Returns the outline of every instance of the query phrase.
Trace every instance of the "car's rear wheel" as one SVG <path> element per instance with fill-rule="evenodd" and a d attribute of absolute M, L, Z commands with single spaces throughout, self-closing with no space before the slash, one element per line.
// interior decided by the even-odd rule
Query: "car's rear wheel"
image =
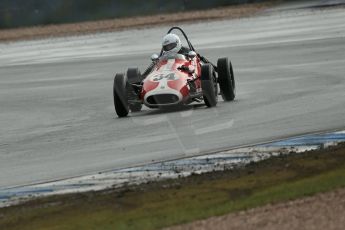
<path fill-rule="evenodd" d="M 232 66 L 231 62 L 228 61 L 228 58 L 222 58 L 218 59 L 217 64 L 218 80 L 222 96 L 225 101 L 233 101 L 236 95 L 236 91 L 234 75 Z"/>
<path fill-rule="evenodd" d="M 131 111 L 132 112 L 137 112 L 141 111 L 142 107 L 142 103 L 140 101 L 139 103 L 139 98 L 138 94 L 141 93 L 137 91 L 138 89 L 133 87 L 132 84 L 140 84 L 141 80 L 141 76 L 140 72 L 138 68 L 129 68 L 127 71 L 127 79 L 129 84 L 127 86 L 127 93 L 129 102 L 128 103 L 129 108 Z"/>
<path fill-rule="evenodd" d="M 205 103 L 207 107 L 215 107 L 218 101 L 218 89 L 216 80 L 214 74 L 213 68 L 210 64 L 206 64 L 201 67 L 201 84 L 203 92 L 203 96 Z"/>
<path fill-rule="evenodd" d="M 116 74 L 115 79 L 114 77 L 113 94 L 115 110 L 119 118 L 120 117 L 125 117 L 127 116 L 129 112 L 127 94 L 127 84 L 128 84 L 126 76 L 123 74 Z"/>

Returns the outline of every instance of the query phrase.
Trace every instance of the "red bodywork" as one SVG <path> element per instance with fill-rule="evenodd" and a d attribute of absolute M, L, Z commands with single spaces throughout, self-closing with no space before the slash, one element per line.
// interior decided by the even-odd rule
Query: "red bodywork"
<path fill-rule="evenodd" d="M 197 56 L 192 59 L 188 59 L 178 53 L 176 56 L 167 58 L 161 58 L 156 64 L 154 69 L 144 80 L 142 89 L 140 95 L 140 99 L 149 107 L 166 106 L 180 104 L 187 104 L 191 102 L 191 97 L 201 92 L 201 83 L 200 79 L 201 71 L 200 60 Z"/>

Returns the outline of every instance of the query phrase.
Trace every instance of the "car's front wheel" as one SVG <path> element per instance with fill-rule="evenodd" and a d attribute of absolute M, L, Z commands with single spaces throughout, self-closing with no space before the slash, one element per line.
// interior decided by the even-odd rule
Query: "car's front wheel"
<path fill-rule="evenodd" d="M 138 68 L 129 68 L 127 71 L 127 79 L 129 84 L 127 86 L 127 95 L 129 100 L 128 104 L 131 111 L 132 112 L 140 112 L 142 108 L 142 104 L 139 100 L 138 94 L 140 93 L 137 88 L 133 88 L 135 87 L 131 85 L 134 84 L 140 84 L 142 78 L 140 72 Z"/>
<path fill-rule="evenodd" d="M 128 84 L 126 76 L 123 74 L 116 74 L 115 78 L 114 79 L 113 91 L 113 95 L 115 110 L 119 118 L 120 117 L 125 117 L 127 116 L 129 112 L 127 96 L 127 84 Z"/>
<path fill-rule="evenodd" d="M 218 101 L 218 89 L 216 80 L 213 73 L 214 73 L 213 68 L 210 64 L 206 64 L 201 67 L 201 84 L 203 92 L 203 96 L 205 103 L 207 107 L 215 107 Z"/>

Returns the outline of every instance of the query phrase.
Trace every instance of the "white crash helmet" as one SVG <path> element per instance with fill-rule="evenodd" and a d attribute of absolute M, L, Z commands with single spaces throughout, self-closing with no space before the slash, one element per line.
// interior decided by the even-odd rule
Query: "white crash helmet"
<path fill-rule="evenodd" d="M 180 50 L 182 46 L 180 38 L 175 34 L 168 34 L 164 36 L 162 44 L 163 50 L 166 53 L 178 53 Z"/>

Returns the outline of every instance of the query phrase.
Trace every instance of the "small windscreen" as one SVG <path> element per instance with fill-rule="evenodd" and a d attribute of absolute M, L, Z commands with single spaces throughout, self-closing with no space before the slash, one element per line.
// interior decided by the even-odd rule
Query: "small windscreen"
<path fill-rule="evenodd" d="M 176 53 L 171 53 L 173 54 L 169 53 L 167 53 L 163 54 L 160 58 L 162 60 L 175 59 L 179 59 L 186 60 L 186 57 L 184 55 Z"/>

